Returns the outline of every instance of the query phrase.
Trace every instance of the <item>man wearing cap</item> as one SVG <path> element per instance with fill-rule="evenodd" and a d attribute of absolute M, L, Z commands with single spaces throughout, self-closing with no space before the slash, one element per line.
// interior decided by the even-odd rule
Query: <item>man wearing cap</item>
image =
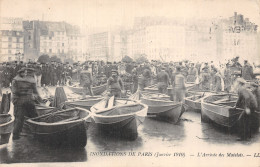
<path fill-rule="evenodd" d="M 91 73 L 88 71 L 88 67 L 86 64 L 84 67 L 84 71 L 83 69 L 80 73 L 80 84 L 83 85 L 84 90 L 83 93 L 83 98 L 85 98 L 86 94 L 86 93 L 88 90 L 91 96 L 93 96 L 94 95 L 92 89 L 92 82 L 93 82 Z"/>
<path fill-rule="evenodd" d="M 132 73 L 132 80 L 133 84 L 132 89 L 132 93 L 135 93 L 137 91 L 138 87 L 138 75 L 137 70 L 137 66 L 136 64 L 132 70 L 131 75 Z"/>
<path fill-rule="evenodd" d="M 244 61 L 244 66 L 242 68 L 242 78 L 244 78 L 246 80 L 253 80 L 254 77 L 253 70 L 252 66 L 249 64 L 247 60 Z"/>
<path fill-rule="evenodd" d="M 167 72 L 165 71 L 165 67 L 162 67 L 161 71 L 158 73 L 157 78 L 158 83 L 157 85 L 159 93 L 167 94 L 167 88 L 169 84 L 169 76 Z"/>
<path fill-rule="evenodd" d="M 112 70 L 111 73 L 111 77 L 108 79 L 107 84 L 107 89 L 109 93 L 109 96 L 121 97 L 121 91 L 124 90 L 124 85 L 122 80 L 118 75 L 118 74 L 117 70 Z"/>
<path fill-rule="evenodd" d="M 227 62 L 226 67 L 224 70 L 224 91 L 229 92 L 230 92 L 232 83 L 232 74 L 229 63 L 228 64 Z"/>
<path fill-rule="evenodd" d="M 143 91 L 145 87 L 147 87 L 151 85 L 151 74 L 150 70 L 146 69 L 143 71 L 143 73 L 139 79 L 138 80 L 138 89 Z"/>
<path fill-rule="evenodd" d="M 211 77 L 209 72 L 209 68 L 208 66 L 204 66 L 206 67 L 202 68 L 201 75 L 200 83 L 198 84 L 200 84 L 200 88 L 203 90 L 210 90 L 210 83 Z"/>
<path fill-rule="evenodd" d="M 255 111 L 257 111 L 253 113 L 253 129 L 254 129 L 258 130 L 259 128 L 259 117 L 256 112 L 260 113 L 260 88 L 258 83 L 254 82 L 253 82 L 249 85 L 251 85 L 253 95 L 254 95 L 257 101 L 257 106 Z"/>
<path fill-rule="evenodd" d="M 212 88 L 211 86 L 212 90 L 213 91 L 218 92 L 222 91 L 222 78 L 220 74 L 216 68 L 212 68 Z"/>
<path fill-rule="evenodd" d="M 186 87 L 185 86 L 185 78 L 181 72 L 181 67 L 179 66 L 176 67 L 176 72 L 173 76 L 172 78 L 173 96 L 173 100 L 176 101 L 180 102 L 184 100 Z"/>
<path fill-rule="evenodd" d="M 15 115 L 13 134 L 13 140 L 16 140 L 20 138 L 20 132 L 22 131 L 24 120 L 24 116 L 31 117 L 36 117 L 37 115 L 35 107 L 34 100 L 35 100 L 33 95 L 36 95 L 37 99 L 41 102 L 41 99 L 36 88 L 36 84 L 34 78 L 29 76 L 28 78 L 27 73 L 27 68 L 22 68 L 22 69 L 18 71 L 18 75 L 13 79 L 11 91 L 12 91 L 12 101 L 14 105 L 14 117 Z"/>
<path fill-rule="evenodd" d="M 248 89 L 247 89 L 245 85 L 246 81 L 242 78 L 239 78 L 235 81 L 234 86 L 234 90 L 238 95 L 238 99 L 236 103 L 235 108 L 241 108 L 245 110 L 240 114 L 238 121 L 239 121 L 239 134 L 240 138 L 237 140 L 246 140 L 251 137 L 251 121 L 252 113 L 254 113 L 257 107 L 257 102 L 255 97 L 252 92 Z"/>
<path fill-rule="evenodd" d="M 188 71 L 187 82 L 195 82 L 196 79 L 198 75 L 198 71 L 197 70 L 194 66 L 194 63 L 192 63 L 191 62 L 190 67 Z"/>

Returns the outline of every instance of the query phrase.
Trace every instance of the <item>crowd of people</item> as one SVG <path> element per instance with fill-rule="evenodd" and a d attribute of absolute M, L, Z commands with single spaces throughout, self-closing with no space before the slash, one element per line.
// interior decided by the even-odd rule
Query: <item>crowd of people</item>
<path fill-rule="evenodd" d="M 84 89 L 89 91 L 90 95 L 94 95 L 91 87 L 103 84 L 107 84 L 107 93 L 116 97 L 121 97 L 122 92 L 125 91 L 125 83 L 129 82 L 132 86 L 128 90 L 133 94 L 137 91 L 145 88 L 156 83 L 159 93 L 167 94 L 167 89 L 170 85 L 173 89 L 173 95 L 172 100 L 177 101 L 183 101 L 186 90 L 186 83 L 195 83 L 201 90 L 217 92 L 224 91 L 228 92 L 232 91 L 238 93 L 239 99 L 236 107 L 245 108 L 246 114 L 251 113 L 257 109 L 259 112 L 260 98 L 258 84 L 253 84 L 254 90 L 250 91 L 245 87 L 246 81 L 251 81 L 255 79 L 252 66 L 245 59 L 243 67 L 239 62 L 239 56 L 224 64 L 216 66 L 213 62 L 192 62 L 188 61 L 174 62 L 165 62 L 155 61 L 139 63 L 135 62 L 117 62 L 89 61 L 82 63 L 75 63 L 72 65 L 68 63 L 54 62 L 47 63 L 31 62 L 25 62 L 2 63 L 0 67 L 1 74 L 0 91 L 2 87 L 11 87 L 13 95 L 14 112 L 15 118 L 13 138 L 18 140 L 25 114 L 31 117 L 33 112 L 28 112 L 33 110 L 32 95 L 34 94 L 38 101 L 42 100 L 37 91 L 37 87 L 45 86 L 70 85 L 74 83 L 79 82 Z M 246 138 L 248 131 L 248 117 L 243 116 L 243 134 L 242 139 Z M 238 78 L 239 84 L 232 86 L 236 78 Z M 82 93 L 85 95 L 85 91 Z"/>

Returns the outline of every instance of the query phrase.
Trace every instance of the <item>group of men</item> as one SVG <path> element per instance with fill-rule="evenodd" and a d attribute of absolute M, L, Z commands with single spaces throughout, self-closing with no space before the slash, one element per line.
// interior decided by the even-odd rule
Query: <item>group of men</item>
<path fill-rule="evenodd" d="M 0 66 L 1 76 L 0 88 L 12 86 L 15 121 L 13 138 L 18 139 L 25 116 L 31 117 L 36 115 L 35 107 L 33 103 L 35 100 L 42 101 L 37 91 L 37 86 L 48 85 L 56 86 L 57 85 L 66 85 L 68 81 L 79 81 L 85 90 L 84 96 L 87 90 L 93 96 L 92 86 L 97 84 L 95 80 L 98 76 L 102 76 L 102 84 L 107 83 L 107 90 L 110 96 L 121 97 L 122 93 L 125 93 L 125 86 L 122 78 L 126 76 L 130 77 L 130 81 L 132 82 L 131 93 L 134 93 L 138 90 L 142 90 L 146 87 L 156 83 L 160 93 L 167 94 L 167 88 L 171 85 L 173 89 L 173 101 L 184 101 L 186 87 L 185 83 L 194 82 L 203 90 L 208 90 L 217 92 L 222 91 L 230 92 L 231 88 L 238 91 L 239 98 L 236 107 L 245 108 L 246 113 L 239 119 L 243 120 L 244 131 L 241 134 L 241 139 L 246 139 L 249 135 L 249 120 L 247 116 L 259 109 L 259 91 L 258 84 L 253 85 L 254 91 L 249 91 L 245 86 L 245 80 L 254 80 L 253 69 L 246 60 L 243 67 L 238 62 L 238 58 L 236 58 L 224 66 L 217 67 L 212 63 L 194 63 L 186 61 L 174 63 L 164 63 L 156 61 L 141 63 L 132 62 L 128 63 L 121 62 L 115 63 L 98 61 L 94 62 L 92 61 L 84 62 L 83 64 L 75 63 L 72 65 L 55 62 L 45 63 L 30 62 L 26 63 L 20 62 L 8 63 L 4 63 Z M 232 87 L 233 83 L 237 76 L 236 71 L 240 71 L 241 77 L 237 85 Z"/>

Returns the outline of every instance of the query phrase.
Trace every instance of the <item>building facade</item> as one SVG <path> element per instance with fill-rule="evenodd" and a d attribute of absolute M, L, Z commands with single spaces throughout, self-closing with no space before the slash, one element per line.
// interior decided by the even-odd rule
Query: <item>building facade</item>
<path fill-rule="evenodd" d="M 0 33 L 0 60 L 1 62 L 8 61 L 19 61 L 23 60 L 24 50 L 24 36 L 22 20 L 21 18 L 1 18 Z"/>

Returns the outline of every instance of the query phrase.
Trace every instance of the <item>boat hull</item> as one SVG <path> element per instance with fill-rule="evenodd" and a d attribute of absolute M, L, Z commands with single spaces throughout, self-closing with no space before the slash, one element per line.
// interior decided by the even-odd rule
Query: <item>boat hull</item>
<path fill-rule="evenodd" d="M 7 144 L 9 141 L 10 136 L 13 130 L 14 118 L 9 114 L 0 114 L 0 145 L 5 144 Z"/>
<path fill-rule="evenodd" d="M 178 123 L 179 120 L 183 112 L 182 104 L 171 101 L 167 101 L 155 99 L 152 99 L 141 97 L 141 101 L 142 103 L 147 105 L 148 107 L 148 115 L 151 115 L 151 117 L 157 118 L 161 120 L 164 120 L 168 122 Z"/>
<path fill-rule="evenodd" d="M 197 99 L 193 100 L 192 98 L 193 98 L 191 95 L 190 97 L 186 97 L 185 100 L 185 104 L 187 108 L 185 109 L 190 109 L 194 111 L 199 112 L 201 111 L 201 100 Z"/>
<path fill-rule="evenodd" d="M 98 106 L 98 102 L 96 105 L 91 108 L 92 116 L 95 122 L 98 126 L 100 130 L 106 134 L 116 135 L 126 139 L 133 140 L 134 140 L 138 137 L 138 133 L 137 129 L 140 124 L 144 121 L 147 114 L 148 107 L 144 104 L 140 104 L 130 100 L 130 104 L 126 104 L 122 105 L 122 102 L 108 110 L 112 110 L 118 108 L 126 108 L 128 107 L 141 105 L 144 107 L 140 110 L 132 113 L 119 115 L 107 116 L 101 115 L 97 113 L 102 110 L 98 110 L 95 106 Z M 102 101 L 99 106 L 103 105 Z M 118 100 L 123 102 L 123 99 Z M 125 102 L 129 101 L 126 98 Z"/>
<path fill-rule="evenodd" d="M 85 100 L 69 101 L 65 102 L 66 109 L 68 107 L 78 107 L 83 108 L 89 110 L 90 110 L 91 107 L 102 100 L 104 98 L 102 97 L 98 97 L 94 98 L 90 97 L 91 98 L 88 98 Z"/>
<path fill-rule="evenodd" d="M 208 119 L 222 126 L 228 127 L 230 128 L 236 125 L 238 121 L 238 119 L 243 110 L 241 109 L 234 109 L 234 108 L 230 106 L 218 105 L 209 103 L 204 100 L 208 97 L 204 98 L 203 97 L 201 104 L 201 113 L 202 123 L 203 121 Z M 216 94 L 215 96 L 217 96 Z"/>
<path fill-rule="evenodd" d="M 99 86 L 93 87 L 92 86 L 92 90 L 94 95 L 99 95 L 103 93 L 106 89 L 106 86 L 108 85 L 104 84 Z M 70 90 L 77 94 L 83 94 L 83 89 L 84 91 L 83 87 L 77 87 L 69 86 Z M 90 94 L 88 90 L 86 94 Z"/>
<path fill-rule="evenodd" d="M 39 117 L 40 116 L 41 116 L 49 113 L 55 110 L 55 108 L 53 107 L 44 106 L 40 105 L 36 105 L 36 111 Z"/>
<path fill-rule="evenodd" d="M 68 109 L 68 110 L 51 113 L 27 120 L 26 123 L 27 124 L 29 128 L 31 133 L 39 140 L 50 145 L 56 146 L 61 147 L 59 146 L 66 147 L 85 147 L 87 143 L 87 129 L 91 120 L 89 115 L 89 111 L 80 108 L 77 108 L 73 109 Z M 52 123 L 39 121 L 43 118 L 49 119 L 48 118 L 48 117 L 58 115 L 58 117 L 57 118 L 71 111 L 75 110 L 75 109 L 79 110 L 81 115 L 82 115 L 79 119 L 71 121 L 63 122 L 62 121 L 56 122 L 55 121 Z M 70 114 L 72 115 L 66 118 L 70 118 L 76 115 L 77 116 L 76 112 Z"/>

